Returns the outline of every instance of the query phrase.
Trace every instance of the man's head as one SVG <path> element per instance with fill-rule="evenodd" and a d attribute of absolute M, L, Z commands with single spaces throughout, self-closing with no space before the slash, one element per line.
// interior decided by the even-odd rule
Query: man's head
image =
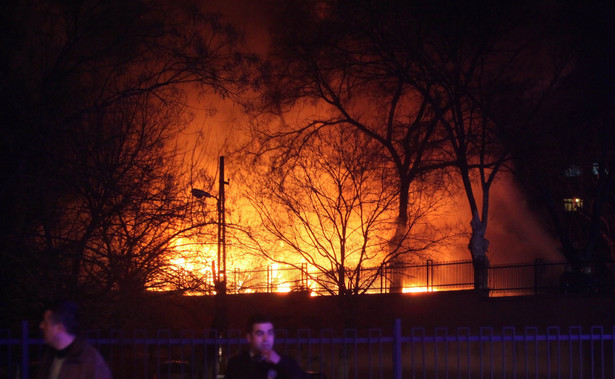
<path fill-rule="evenodd" d="M 45 308 L 43 319 L 40 324 L 44 339 L 47 344 L 57 349 L 62 349 L 73 341 L 78 332 L 77 311 L 77 306 L 73 301 L 64 300 L 56 302 Z"/>
<path fill-rule="evenodd" d="M 272 319 L 265 315 L 261 314 L 253 314 L 248 320 L 246 324 L 246 337 L 250 346 L 250 350 L 254 355 L 267 356 L 270 351 L 273 350 L 275 340 L 274 331 L 274 327 Z"/>

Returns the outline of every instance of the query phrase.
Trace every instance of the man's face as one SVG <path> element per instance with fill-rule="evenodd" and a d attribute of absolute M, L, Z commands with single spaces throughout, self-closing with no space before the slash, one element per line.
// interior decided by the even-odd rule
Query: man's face
<path fill-rule="evenodd" d="M 274 342 L 274 328 L 272 323 L 258 323 L 253 325 L 252 332 L 247 334 L 247 339 L 250 345 L 250 349 L 252 353 L 258 355 L 267 356 L 269 351 L 273 350 Z"/>
<path fill-rule="evenodd" d="M 40 329 L 42 330 L 45 343 L 51 346 L 53 346 L 59 333 L 63 331 L 63 325 L 60 323 L 54 323 L 51 317 L 53 312 L 47 309 L 44 314 L 43 318 L 40 324 Z"/>

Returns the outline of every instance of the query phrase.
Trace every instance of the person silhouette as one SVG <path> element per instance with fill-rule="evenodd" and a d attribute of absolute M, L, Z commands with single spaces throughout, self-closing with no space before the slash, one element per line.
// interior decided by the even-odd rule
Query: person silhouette
<path fill-rule="evenodd" d="M 62 300 L 52 304 L 45 308 L 43 317 L 40 326 L 46 347 L 42 357 L 40 368 L 37 377 L 39 379 L 111 379 L 110 369 L 98 351 L 84 338 L 78 335 L 78 306 L 70 300 Z"/>
<path fill-rule="evenodd" d="M 248 350 L 241 353 L 231 358 L 228 363 L 225 379 L 305 379 L 309 378 L 308 374 L 300 368 L 298 364 L 292 357 L 278 353 L 274 350 L 275 338 L 274 325 L 272 319 L 266 315 L 260 314 L 254 314 L 247 320 L 246 327 L 246 339 L 249 345 Z"/>

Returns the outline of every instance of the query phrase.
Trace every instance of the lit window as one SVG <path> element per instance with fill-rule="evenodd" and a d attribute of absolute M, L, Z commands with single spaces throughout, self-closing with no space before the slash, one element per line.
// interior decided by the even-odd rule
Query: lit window
<path fill-rule="evenodd" d="M 592 165 L 592 174 L 596 176 L 600 175 L 599 174 L 599 164 L 598 162 L 594 162 Z"/>
<path fill-rule="evenodd" d="M 565 211 L 572 212 L 576 211 L 582 208 L 583 208 L 583 200 L 579 198 L 568 198 L 564 199 L 564 205 Z"/>
<path fill-rule="evenodd" d="M 582 172 L 582 170 L 580 166 L 576 165 L 572 165 L 568 167 L 565 172 L 565 176 L 570 177 L 576 177 L 581 176 Z"/>

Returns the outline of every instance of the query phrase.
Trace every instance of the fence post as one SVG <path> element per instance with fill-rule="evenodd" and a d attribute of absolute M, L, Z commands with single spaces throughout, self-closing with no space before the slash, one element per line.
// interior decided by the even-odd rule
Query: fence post
<path fill-rule="evenodd" d="M 426 291 L 429 292 L 433 292 L 433 260 L 429 259 L 428 259 L 426 263 Z"/>
<path fill-rule="evenodd" d="M 545 264 L 543 260 L 539 258 L 538 257 L 535 261 L 534 266 L 534 294 L 537 295 L 542 288 L 542 273 L 544 268 L 543 264 Z"/>
<path fill-rule="evenodd" d="M 397 318 L 395 321 L 393 335 L 393 352 L 392 356 L 393 360 L 393 379 L 402 379 L 402 370 L 401 347 L 401 319 Z"/>
<path fill-rule="evenodd" d="M 29 334 L 28 336 L 29 328 L 28 321 L 23 319 L 22 323 L 21 352 L 21 379 L 29 379 L 29 358 L 28 354 L 29 348 Z"/>

